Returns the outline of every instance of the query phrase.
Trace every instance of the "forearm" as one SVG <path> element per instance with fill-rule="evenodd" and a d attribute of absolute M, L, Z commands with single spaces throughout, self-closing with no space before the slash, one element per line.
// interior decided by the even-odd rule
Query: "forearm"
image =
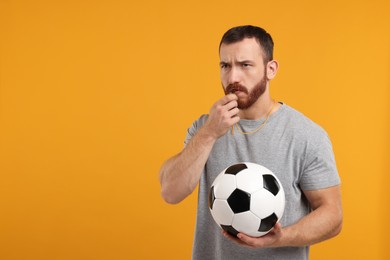
<path fill-rule="evenodd" d="M 293 225 L 283 228 L 283 236 L 281 236 L 281 240 L 279 242 L 280 246 L 306 246 L 321 242 L 337 235 L 341 231 L 342 223 L 342 215 L 340 207 L 325 206 L 325 205 L 318 208 L 310 213 L 303 218 L 297 223 Z"/>
<path fill-rule="evenodd" d="M 207 129 L 203 127 L 198 132 L 191 140 L 183 151 L 165 162 L 160 171 L 161 194 L 165 201 L 172 204 L 178 203 L 191 194 L 197 185 L 206 162 L 216 139 L 207 133 Z"/>
<path fill-rule="evenodd" d="M 257 238 L 250 237 L 241 233 L 238 236 L 241 244 L 256 248 L 275 247 L 298 247 L 311 245 L 325 240 L 337 235 L 341 231 L 342 223 L 342 211 L 340 189 L 339 185 L 325 189 L 309 191 L 304 191 L 304 192 L 310 203 L 313 210 L 307 215 L 294 224 L 282 228 L 280 223 L 276 224 L 273 230 L 265 236 Z"/>
<path fill-rule="evenodd" d="M 169 203 L 175 204 L 181 201 L 186 197 L 193 192 L 199 182 L 201 174 L 216 140 L 228 132 L 231 127 L 239 121 L 237 103 L 237 95 L 230 94 L 223 97 L 214 104 L 210 111 L 209 117 L 205 123 L 192 138 L 190 142 L 182 152 L 165 162 L 160 171 L 161 195 Z"/>

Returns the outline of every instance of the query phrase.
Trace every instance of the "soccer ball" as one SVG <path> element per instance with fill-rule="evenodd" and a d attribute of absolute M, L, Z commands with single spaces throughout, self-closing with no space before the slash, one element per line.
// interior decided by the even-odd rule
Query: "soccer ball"
<path fill-rule="evenodd" d="M 268 169 L 258 164 L 245 162 L 233 165 L 225 169 L 217 176 L 212 185 L 209 192 L 209 208 L 214 219 L 219 226 L 230 234 L 235 236 L 240 232 L 253 237 L 259 237 L 268 233 L 281 218 L 283 214 L 285 205 L 285 196 L 283 188 L 277 177 Z"/>

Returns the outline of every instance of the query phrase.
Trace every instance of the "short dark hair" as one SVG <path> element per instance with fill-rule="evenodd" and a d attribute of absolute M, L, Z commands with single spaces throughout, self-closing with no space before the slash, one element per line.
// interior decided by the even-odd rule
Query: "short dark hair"
<path fill-rule="evenodd" d="M 268 33 L 262 28 L 250 25 L 240 26 L 234 27 L 228 30 L 223 36 L 220 43 L 219 50 L 222 44 L 230 44 L 238 42 L 243 40 L 246 38 L 255 38 L 261 47 L 264 53 L 264 61 L 265 63 L 269 61 L 273 60 L 273 51 L 274 43 L 272 38 L 270 34 Z"/>

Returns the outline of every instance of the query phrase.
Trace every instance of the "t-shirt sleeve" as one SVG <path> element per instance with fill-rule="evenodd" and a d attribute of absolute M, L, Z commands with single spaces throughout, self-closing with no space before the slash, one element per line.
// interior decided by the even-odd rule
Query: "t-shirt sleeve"
<path fill-rule="evenodd" d="M 341 184 L 340 183 L 340 179 L 336 165 L 334 154 L 331 142 L 328 136 L 325 131 L 321 131 L 316 137 L 311 140 L 306 152 L 306 158 L 300 183 L 300 187 L 304 190 L 315 190 L 327 188 Z"/>
<path fill-rule="evenodd" d="M 184 143 L 185 146 L 187 146 L 187 145 L 191 139 L 197 132 L 201 127 L 207 119 L 207 115 L 202 115 L 202 116 L 192 123 L 192 124 L 187 130 L 186 137 Z"/>

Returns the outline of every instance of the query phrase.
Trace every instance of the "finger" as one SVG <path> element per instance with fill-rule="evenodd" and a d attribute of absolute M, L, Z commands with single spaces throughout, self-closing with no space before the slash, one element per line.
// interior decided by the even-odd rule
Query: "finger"
<path fill-rule="evenodd" d="M 225 238 L 229 239 L 229 240 L 237 242 L 238 241 L 234 241 L 238 239 L 234 237 L 230 234 L 224 230 L 221 230 L 221 232 Z"/>
<path fill-rule="evenodd" d="M 250 247 L 247 245 L 249 244 L 247 244 L 239 239 L 235 236 L 234 236 L 223 230 L 222 229 L 222 234 L 228 239 L 233 242 L 240 244 L 242 246 Z"/>
<path fill-rule="evenodd" d="M 282 224 L 278 222 L 274 225 L 274 229 L 280 231 L 282 227 L 281 225 Z"/>
<path fill-rule="evenodd" d="M 226 109 L 229 110 L 230 110 L 237 107 L 238 105 L 237 101 L 235 100 L 233 100 L 231 101 L 225 105 Z"/>
<path fill-rule="evenodd" d="M 250 246 L 254 246 L 256 241 L 256 239 L 252 237 L 246 235 L 242 233 L 240 233 L 237 235 L 238 239 L 239 239 L 246 244 Z"/>
<path fill-rule="evenodd" d="M 239 109 L 235 107 L 236 108 L 234 108 L 230 110 L 229 111 L 229 115 L 231 118 L 237 116 L 240 111 Z"/>
<path fill-rule="evenodd" d="M 227 95 L 220 99 L 221 104 L 224 105 L 225 105 L 230 102 L 234 100 L 236 100 L 239 98 L 234 94 L 227 94 Z"/>
<path fill-rule="evenodd" d="M 279 235 L 282 231 L 282 227 L 280 223 L 279 222 L 275 224 L 271 232 L 272 232 L 276 235 Z"/>

